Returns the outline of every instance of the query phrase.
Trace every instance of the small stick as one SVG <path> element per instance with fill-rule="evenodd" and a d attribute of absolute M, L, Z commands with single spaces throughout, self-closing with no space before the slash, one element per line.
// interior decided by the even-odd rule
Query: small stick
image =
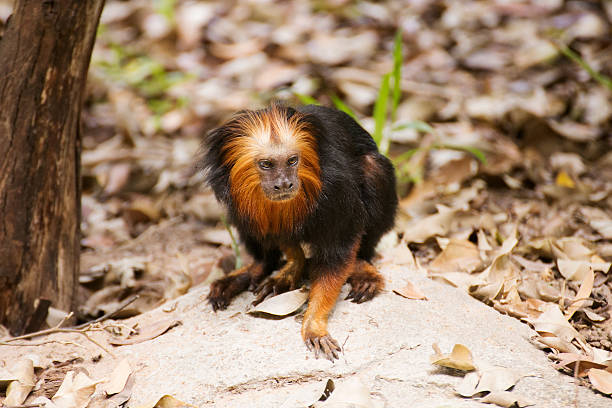
<path fill-rule="evenodd" d="M 85 327 L 89 325 L 95 324 L 113 317 L 119 312 L 124 309 L 138 299 L 140 295 L 135 295 L 127 299 L 123 302 L 114 310 L 108 313 L 107 313 L 100 317 L 89 322 L 84 323 L 80 325 L 72 327 L 75 329 L 80 329 Z"/>
<path fill-rule="evenodd" d="M 61 325 L 72 316 L 72 312 L 63 319 L 59 324 L 52 328 L 30 333 L 4 340 L 4 344 L 18 340 L 29 339 L 31 338 L 58 332 L 80 332 L 80 330 L 112 317 L 139 298 L 139 296 L 135 295 L 122 303 L 114 310 L 92 321 L 70 328 L 61 328 Z"/>

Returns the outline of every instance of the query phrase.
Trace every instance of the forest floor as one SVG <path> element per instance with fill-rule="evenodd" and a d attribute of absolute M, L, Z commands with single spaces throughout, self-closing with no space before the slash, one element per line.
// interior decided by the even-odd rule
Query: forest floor
<path fill-rule="evenodd" d="M 612 407 L 612 326 L 609 305 L 612 301 L 612 56 L 611 2 L 402 1 L 385 3 L 338 0 L 303 2 L 298 0 L 217 2 L 109 0 L 106 4 L 91 65 L 83 117 L 82 256 L 77 318 L 82 323 L 119 309 L 119 313 L 78 333 L 60 333 L 24 341 L 0 345 L 0 392 L 14 377 L 15 366 L 32 359 L 36 386 L 26 403 L 37 397 L 53 397 L 68 371 L 88 370 L 93 386 L 82 378 L 83 388 L 96 393 L 90 406 L 117 406 L 119 397 L 105 398 L 105 379 L 120 378 L 118 394 L 133 408 L 166 393 L 195 406 L 308 406 L 318 399 L 328 378 L 334 380 L 339 403 L 354 395 L 362 406 L 481 406 L 480 397 L 532 401 L 539 407 Z M 400 209 L 394 230 L 380 243 L 377 264 L 387 279 L 385 293 L 360 306 L 340 300 L 331 317 L 329 330 L 343 346 L 343 354 L 336 364 L 313 359 L 300 341 L 299 327 L 303 306 L 283 319 L 266 319 L 246 313 L 252 294 L 241 295 L 226 312 L 213 313 L 205 299 L 209 282 L 232 270 L 237 260 L 249 261 L 243 247 L 238 253 L 223 220 L 223 212 L 195 166 L 201 138 L 236 110 L 264 106 L 273 99 L 296 103 L 310 100 L 351 110 L 395 162 L 399 177 Z M 446 366 L 471 367 L 467 352 L 451 358 L 431 357 L 434 342 L 446 354 L 458 343 L 470 349 L 477 371 L 464 371 Z M 10 11 L 10 1 L 0 1 L 0 34 Z M 399 29 L 401 33 L 401 63 L 394 40 Z M 48 325 L 57 325 L 63 314 L 52 312 Z M 373 110 L 388 99 L 388 113 Z M 65 399 L 78 394 L 76 385 Z M 391 96 L 384 98 L 385 80 Z"/>

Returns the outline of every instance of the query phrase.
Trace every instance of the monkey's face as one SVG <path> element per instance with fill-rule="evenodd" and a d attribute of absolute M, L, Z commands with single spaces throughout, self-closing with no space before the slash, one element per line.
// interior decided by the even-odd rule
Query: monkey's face
<path fill-rule="evenodd" d="M 287 201 L 293 199 L 299 191 L 300 187 L 300 181 L 298 177 L 298 169 L 300 165 L 300 155 L 296 152 L 291 151 L 287 152 L 278 152 L 274 154 L 263 155 L 257 158 L 255 165 L 259 173 L 262 189 L 266 197 L 272 201 Z"/>

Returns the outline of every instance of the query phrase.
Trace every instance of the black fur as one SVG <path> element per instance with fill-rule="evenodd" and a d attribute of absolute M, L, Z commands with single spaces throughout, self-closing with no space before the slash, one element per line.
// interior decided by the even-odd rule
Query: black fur
<path fill-rule="evenodd" d="M 397 205 L 394 169 L 389 159 L 379 153 L 376 145 L 371 136 L 346 113 L 326 107 L 310 105 L 297 108 L 280 107 L 289 117 L 297 111 L 305 115 L 316 135 L 322 184 L 322 189 L 314 210 L 307 217 L 301 225 L 296 225 L 292 231 L 282 236 L 257 237 L 250 229 L 248 220 L 241 219 L 232 201 L 229 189 L 229 169 L 222 164 L 221 148 L 230 138 L 237 137 L 227 124 L 211 132 L 205 142 L 205 152 L 202 165 L 207 171 L 206 177 L 218 200 L 227 206 L 231 222 L 236 226 L 247 249 L 255 259 L 266 264 L 266 272 L 270 273 L 278 265 L 280 256 L 279 243 L 308 243 L 312 249 L 312 263 L 330 266 L 341 265 L 348 257 L 355 241 L 360 239 L 358 258 L 370 261 L 374 254 L 374 249 L 381 236 L 393 226 Z"/>

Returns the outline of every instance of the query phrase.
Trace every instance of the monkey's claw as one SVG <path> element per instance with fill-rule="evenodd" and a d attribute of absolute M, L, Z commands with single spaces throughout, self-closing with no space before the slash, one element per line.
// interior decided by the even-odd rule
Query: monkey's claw
<path fill-rule="evenodd" d="M 305 339 L 305 343 L 308 349 L 315 353 L 315 358 L 318 359 L 320 354 L 329 360 L 333 362 L 334 360 L 339 358 L 339 354 L 341 349 L 337 341 L 327 334 L 326 335 L 317 337 L 312 337 Z"/>
<path fill-rule="evenodd" d="M 250 281 L 250 277 L 247 272 L 226 276 L 217 280 L 212 283 L 208 297 L 208 300 L 214 311 L 226 309 L 229 305 L 234 297 L 246 289 Z"/>
<path fill-rule="evenodd" d="M 274 296 L 297 288 L 296 284 L 290 280 L 282 277 L 267 277 L 255 290 L 256 298 L 252 304 L 256 305 L 260 303 L 264 300 L 270 295 Z"/>
<path fill-rule="evenodd" d="M 358 282 L 352 286 L 350 291 L 345 300 L 351 299 L 354 303 L 362 303 L 366 301 L 371 300 L 377 293 L 379 289 L 377 284 L 373 282 Z"/>

